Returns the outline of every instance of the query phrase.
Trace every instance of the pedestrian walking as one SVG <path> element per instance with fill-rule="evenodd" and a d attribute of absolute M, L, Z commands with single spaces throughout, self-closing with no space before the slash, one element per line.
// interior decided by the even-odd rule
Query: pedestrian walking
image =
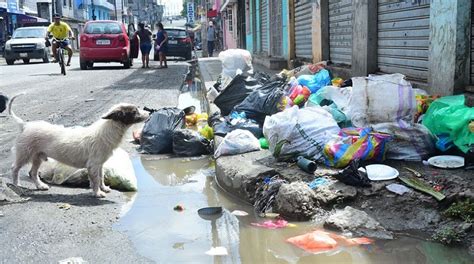
<path fill-rule="evenodd" d="M 207 32 L 207 37 L 208 43 L 207 41 L 208 53 L 209 57 L 213 57 L 214 46 L 215 36 L 215 30 L 212 20 L 211 22 L 210 20 L 209 25 Z"/>
<path fill-rule="evenodd" d="M 140 40 L 140 50 L 142 54 L 142 64 L 143 62 L 142 68 L 149 68 L 149 54 L 152 47 L 152 32 L 147 28 L 145 28 L 145 24 L 141 21 L 138 25 L 139 29 L 135 32 L 134 37 L 135 38 L 138 36 Z"/>
<path fill-rule="evenodd" d="M 157 24 L 158 28 L 158 31 L 156 37 L 156 45 L 155 49 L 159 54 L 160 65 L 159 68 L 168 68 L 167 65 L 167 61 L 166 54 L 168 50 L 168 35 L 164 28 L 163 24 L 161 22 Z"/>

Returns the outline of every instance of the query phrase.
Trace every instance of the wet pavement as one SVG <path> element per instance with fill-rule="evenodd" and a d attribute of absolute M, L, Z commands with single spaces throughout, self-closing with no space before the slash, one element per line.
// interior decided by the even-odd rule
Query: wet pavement
<path fill-rule="evenodd" d="M 240 202 L 222 191 L 214 180 L 214 163 L 210 157 L 190 158 L 172 158 L 146 155 L 136 157 L 133 161 L 138 180 L 138 192 L 131 202 L 131 207 L 114 227 L 128 235 L 140 254 L 158 263 L 181 263 L 185 262 L 202 263 L 471 263 L 472 259 L 465 250 L 452 248 L 406 236 L 399 236 L 393 241 L 376 241 L 373 245 L 345 248 L 335 251 L 318 254 L 309 254 L 287 242 L 288 238 L 304 234 L 321 227 L 312 222 L 291 222 L 297 226 L 282 229 L 270 230 L 254 227 L 250 223 L 266 220 L 255 215 L 251 206 Z M 223 216 L 214 221 L 205 220 L 198 215 L 197 210 L 209 206 L 222 206 L 224 210 Z M 225 247 L 228 251 L 228 256 L 209 256 L 205 254 L 210 248 L 219 246 Z M 248 216 L 236 216 L 230 213 L 235 210 L 247 211 Z M 177 205 L 182 205 L 185 210 L 179 212 L 172 209 Z"/>

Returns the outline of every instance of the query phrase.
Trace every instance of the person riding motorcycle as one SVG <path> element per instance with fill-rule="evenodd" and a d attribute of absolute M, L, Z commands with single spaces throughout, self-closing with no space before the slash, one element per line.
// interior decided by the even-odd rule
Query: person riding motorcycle
<path fill-rule="evenodd" d="M 71 59 L 73 54 L 72 48 L 67 38 L 75 40 L 74 34 L 70 27 L 67 23 L 61 21 L 61 16 L 58 14 L 54 14 L 54 22 L 49 25 L 48 29 L 45 37 L 46 41 L 49 41 L 49 36 L 51 33 L 53 37 L 58 40 L 63 40 L 64 46 L 63 46 L 68 52 L 68 61 L 66 66 L 70 66 Z M 58 43 L 53 41 L 52 47 L 52 51 L 54 55 L 55 59 L 53 62 L 54 63 L 58 61 L 56 51 L 58 47 Z"/>

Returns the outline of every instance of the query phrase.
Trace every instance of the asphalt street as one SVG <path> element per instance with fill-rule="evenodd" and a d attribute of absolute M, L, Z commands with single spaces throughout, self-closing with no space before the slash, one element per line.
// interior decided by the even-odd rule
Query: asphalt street
<path fill-rule="evenodd" d="M 4 204 L 0 203 L 0 263 L 54 263 L 70 257 L 80 257 L 93 263 L 142 263 L 150 261 L 137 254 L 133 246 L 125 235 L 112 229 L 113 223 L 117 221 L 128 198 L 124 194 L 114 191 L 104 199 L 93 198 L 89 189 L 69 188 L 54 186 L 48 191 L 36 191 L 28 180 L 26 167 L 21 173 L 21 180 L 30 190 L 23 195 L 30 200 L 24 203 Z M 83 71 L 79 70 L 79 58 L 75 55 L 65 77 L 61 75 L 58 64 L 46 64 L 33 62 L 26 65 L 18 61 L 12 66 L 8 66 L 0 59 L 0 92 L 10 96 L 23 92 L 27 93 L 18 98 L 13 105 L 14 111 L 24 120 L 42 120 L 67 126 L 88 125 L 98 119 L 113 105 L 120 102 L 134 103 L 140 107 L 146 106 L 154 108 L 177 105 L 179 88 L 187 68 L 186 62 L 169 62 L 169 69 L 157 69 L 157 62 L 151 62 L 151 69 L 141 69 L 141 62 L 136 62 L 132 68 L 127 70 L 123 69 L 120 64 L 98 64 L 91 70 Z M 0 181 L 11 182 L 10 167 L 12 160 L 12 148 L 18 129 L 11 117 L 4 113 L 0 117 Z M 131 138 L 130 130 L 121 146 L 134 155 L 135 151 L 134 146 L 128 142 Z M 73 206 L 68 210 L 59 209 L 59 203 L 68 203 Z"/>

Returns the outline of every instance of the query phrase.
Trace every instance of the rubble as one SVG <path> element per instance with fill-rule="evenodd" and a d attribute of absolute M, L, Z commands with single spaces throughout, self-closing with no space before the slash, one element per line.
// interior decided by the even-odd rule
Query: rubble
<path fill-rule="evenodd" d="M 374 238 L 385 239 L 393 239 L 393 234 L 385 229 L 381 224 L 372 218 L 366 213 L 360 210 L 355 209 L 347 205 L 343 210 L 338 210 L 327 219 L 324 224 L 325 227 L 335 229 L 343 232 L 348 231 L 352 232 L 359 236 L 366 236 Z"/>
<path fill-rule="evenodd" d="M 275 201 L 276 205 L 275 208 L 284 218 L 302 221 L 309 220 L 314 215 L 316 206 L 315 201 L 315 193 L 306 183 L 300 182 L 294 182 L 289 184 L 283 184 L 280 188 Z"/>

